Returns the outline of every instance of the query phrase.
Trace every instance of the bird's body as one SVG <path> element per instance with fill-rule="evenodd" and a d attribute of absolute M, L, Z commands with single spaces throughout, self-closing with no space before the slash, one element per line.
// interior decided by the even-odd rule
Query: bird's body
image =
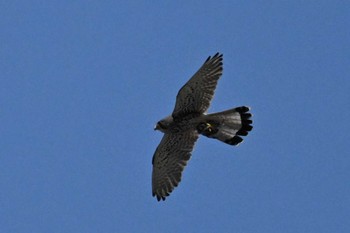
<path fill-rule="evenodd" d="M 243 140 L 241 136 L 246 136 L 252 128 L 251 114 L 249 112 L 249 108 L 244 106 L 235 108 L 221 112 L 210 114 L 205 114 L 208 109 L 218 81 L 222 73 L 222 56 L 218 53 L 212 57 L 209 57 L 197 72 L 180 90 L 176 99 L 175 109 L 171 115 L 166 117 L 158 122 L 155 129 L 164 133 L 162 140 L 157 148 L 152 160 L 153 167 L 152 180 L 152 193 L 158 200 L 164 200 L 178 184 L 181 180 L 182 172 L 187 163 L 190 158 L 195 143 L 200 135 L 217 139 L 231 145 L 237 145 Z"/>

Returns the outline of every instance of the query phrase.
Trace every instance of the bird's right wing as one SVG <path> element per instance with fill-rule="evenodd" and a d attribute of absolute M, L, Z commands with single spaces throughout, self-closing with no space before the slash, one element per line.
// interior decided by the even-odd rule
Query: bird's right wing
<path fill-rule="evenodd" d="M 161 141 L 154 154 L 152 161 L 153 166 L 152 179 L 152 195 L 157 197 L 157 201 L 164 200 L 168 196 L 179 183 L 181 180 L 182 172 L 187 163 L 190 158 L 193 148 L 198 137 L 198 133 L 194 130 L 192 131 L 188 131 L 177 133 L 166 133 L 163 137 Z"/>

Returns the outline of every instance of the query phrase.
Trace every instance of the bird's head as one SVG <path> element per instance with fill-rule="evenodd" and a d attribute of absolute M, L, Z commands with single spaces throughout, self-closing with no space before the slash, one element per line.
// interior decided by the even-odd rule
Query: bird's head
<path fill-rule="evenodd" d="M 157 122 L 156 127 L 155 125 L 154 130 L 158 130 L 164 133 L 166 132 L 170 125 L 173 121 L 173 119 L 171 115 Z"/>

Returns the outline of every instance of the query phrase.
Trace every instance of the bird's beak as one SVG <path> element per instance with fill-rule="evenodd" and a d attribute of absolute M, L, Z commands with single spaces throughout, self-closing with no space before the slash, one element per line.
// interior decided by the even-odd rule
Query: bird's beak
<path fill-rule="evenodd" d="M 158 130 L 159 128 L 158 124 L 157 124 L 154 126 L 154 130 Z"/>

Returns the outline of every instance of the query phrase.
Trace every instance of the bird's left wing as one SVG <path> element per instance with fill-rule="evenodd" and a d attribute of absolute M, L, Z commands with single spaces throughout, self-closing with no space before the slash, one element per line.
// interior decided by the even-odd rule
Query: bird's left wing
<path fill-rule="evenodd" d="M 212 57 L 209 56 L 208 58 L 201 67 L 192 77 L 180 90 L 177 95 L 175 107 L 173 111 L 172 115 L 175 121 L 187 115 L 192 114 L 201 114 L 205 112 L 209 107 L 216 88 L 217 82 L 221 76 L 223 71 L 222 54 L 217 53 Z"/>
<path fill-rule="evenodd" d="M 163 200 L 167 197 L 180 182 L 183 170 L 187 163 L 190 158 L 193 148 L 198 137 L 198 133 L 193 130 L 183 132 L 175 133 L 166 133 L 163 137 L 161 141 L 154 154 L 152 161 L 153 166 L 152 179 L 152 195 L 157 197 L 157 201 Z"/>

